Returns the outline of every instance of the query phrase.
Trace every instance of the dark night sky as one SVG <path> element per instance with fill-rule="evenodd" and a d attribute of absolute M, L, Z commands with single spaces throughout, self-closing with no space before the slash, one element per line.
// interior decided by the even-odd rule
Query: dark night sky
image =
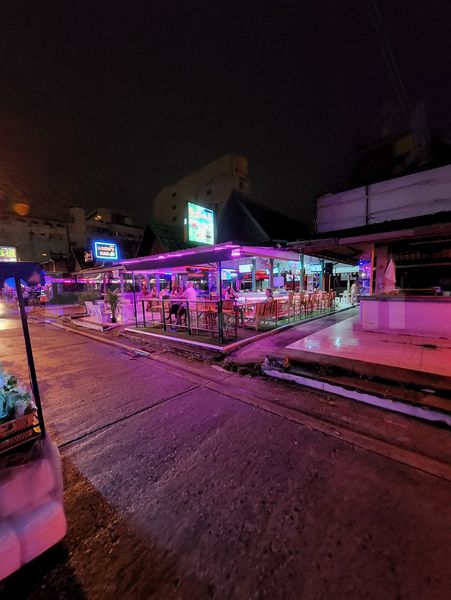
<path fill-rule="evenodd" d="M 152 1 L 22 1 L 2 2 L 0 10 L 0 49 L 2 60 L 0 87 L 0 187 L 4 198 L 28 197 L 35 212 L 55 213 L 55 208 L 75 204 L 93 206 L 102 204 L 125 208 L 141 219 L 150 214 L 151 200 L 161 187 L 229 151 L 241 151 L 249 156 L 254 197 L 299 217 L 309 219 L 314 195 L 334 187 L 338 175 L 347 171 L 355 147 L 378 136 L 381 108 L 395 98 L 364 0 L 338 0 L 210 2 Z M 451 5 L 450 1 L 378 0 L 388 36 L 412 105 L 423 97 L 429 98 L 434 122 L 451 120 Z"/>

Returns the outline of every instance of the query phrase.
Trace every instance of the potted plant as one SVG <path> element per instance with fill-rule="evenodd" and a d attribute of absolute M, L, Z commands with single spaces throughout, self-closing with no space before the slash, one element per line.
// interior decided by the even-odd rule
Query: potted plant
<path fill-rule="evenodd" d="M 97 290 L 88 290 L 83 292 L 78 295 L 80 304 L 85 304 L 85 302 L 94 302 L 99 299 L 100 296 Z M 86 304 L 85 307 L 86 309 Z"/>
<path fill-rule="evenodd" d="M 112 291 L 108 291 L 106 301 L 110 307 L 111 311 L 111 322 L 116 324 L 117 320 L 116 317 L 118 308 L 120 304 L 121 299 L 120 294 L 118 289 Z"/>
<path fill-rule="evenodd" d="M 29 393 L 19 385 L 17 379 L 13 376 L 5 374 L 0 367 L 0 452 L 8 449 L 16 445 L 21 441 L 34 435 L 32 428 L 34 422 L 36 409 Z"/>

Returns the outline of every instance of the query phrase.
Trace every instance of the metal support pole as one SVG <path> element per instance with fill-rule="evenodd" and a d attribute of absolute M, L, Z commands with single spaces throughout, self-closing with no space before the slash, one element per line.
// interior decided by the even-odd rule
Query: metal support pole
<path fill-rule="evenodd" d="M 144 327 L 146 327 L 145 309 L 145 302 L 143 299 L 141 302 L 142 306 L 143 324 Z"/>
<path fill-rule="evenodd" d="M 23 332 L 28 364 L 33 395 L 36 405 L 43 438 L 45 436 L 45 427 L 40 396 L 34 361 L 32 350 L 31 341 L 28 326 L 27 318 L 25 310 L 21 285 L 20 278 L 15 277 L 15 282 L 18 301 L 21 321 Z"/>
<path fill-rule="evenodd" d="M 219 340 L 222 344 L 224 340 L 223 321 L 223 306 L 222 283 L 222 265 L 220 260 L 218 263 L 219 295 L 218 312 L 218 326 Z"/>
<path fill-rule="evenodd" d="M 165 301 L 166 300 L 162 299 L 162 317 L 163 327 L 164 331 L 167 331 L 166 319 L 165 310 Z"/>
<path fill-rule="evenodd" d="M 304 255 L 301 253 L 299 256 L 299 263 L 300 281 L 300 292 L 304 292 Z"/>
<path fill-rule="evenodd" d="M 371 252 L 370 280 L 369 289 L 369 294 L 371 297 L 374 293 L 374 275 L 375 255 L 375 251 L 374 244 L 373 244 Z"/>
<path fill-rule="evenodd" d="M 192 336 L 191 335 L 191 323 L 190 316 L 189 301 L 187 301 L 186 304 L 186 313 L 187 323 L 188 335 Z"/>
<path fill-rule="evenodd" d="M 135 275 L 133 271 L 132 273 L 132 288 L 133 296 L 134 310 L 135 324 L 136 328 L 138 327 L 137 308 L 136 300 L 135 281 Z"/>
<path fill-rule="evenodd" d="M 269 286 L 273 291 L 274 285 L 274 259 L 270 257 L 269 281 Z"/>
<path fill-rule="evenodd" d="M 255 292 L 256 290 L 256 258 L 253 258 L 252 261 L 252 292 Z"/>

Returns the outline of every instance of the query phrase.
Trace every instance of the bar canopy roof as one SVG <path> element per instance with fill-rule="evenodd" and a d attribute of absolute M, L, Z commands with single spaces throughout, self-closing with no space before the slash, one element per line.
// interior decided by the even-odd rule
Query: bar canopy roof
<path fill-rule="evenodd" d="M 299 253 L 278 248 L 251 246 L 244 246 L 232 243 L 225 243 L 211 246 L 203 246 L 162 254 L 125 260 L 120 263 L 124 268 L 126 272 L 155 272 L 169 268 L 197 266 L 246 258 L 261 257 L 284 261 L 299 261 Z"/>
<path fill-rule="evenodd" d="M 430 216 L 435 219 L 440 218 L 442 221 L 426 223 L 429 217 L 424 217 L 384 223 L 378 225 L 359 228 L 337 232 L 328 237 L 324 236 L 308 240 L 289 243 L 289 247 L 305 254 L 315 256 L 326 259 L 345 263 L 356 264 L 362 254 L 369 251 L 375 245 L 379 245 L 399 243 L 424 243 L 433 242 L 449 244 L 451 239 L 451 214 L 447 217 L 439 214 Z"/>

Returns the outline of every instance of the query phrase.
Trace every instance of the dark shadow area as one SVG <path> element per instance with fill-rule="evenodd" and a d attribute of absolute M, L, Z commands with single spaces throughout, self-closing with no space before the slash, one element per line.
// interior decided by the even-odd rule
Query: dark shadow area
<path fill-rule="evenodd" d="M 64 540 L 0 583 L 0 597 L 4 600 L 40 599 L 44 600 L 71 600 L 115 598 L 133 598 L 137 599 L 158 598 L 164 599 L 187 598 L 205 599 L 210 598 L 211 589 L 190 577 L 181 577 L 174 557 L 148 537 L 144 538 L 129 521 L 118 514 L 115 510 L 85 477 L 76 469 L 71 461 L 66 458 L 63 462 L 65 493 L 65 509 L 68 522 L 68 532 Z"/>

